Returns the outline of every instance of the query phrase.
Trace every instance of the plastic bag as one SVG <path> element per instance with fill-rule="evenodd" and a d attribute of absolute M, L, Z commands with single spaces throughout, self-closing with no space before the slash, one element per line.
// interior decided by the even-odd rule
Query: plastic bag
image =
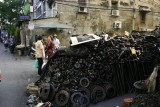
<path fill-rule="evenodd" d="M 46 60 L 44 60 L 41 68 L 42 70 L 43 68 L 46 64 Z"/>
<path fill-rule="evenodd" d="M 38 61 L 37 58 L 34 62 L 34 68 L 38 68 Z"/>

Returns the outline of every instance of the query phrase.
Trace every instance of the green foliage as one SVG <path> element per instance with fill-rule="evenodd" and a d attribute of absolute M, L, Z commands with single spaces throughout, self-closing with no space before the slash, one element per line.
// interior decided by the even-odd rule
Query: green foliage
<path fill-rule="evenodd" d="M 14 36 L 17 42 L 18 45 L 20 42 L 20 32 L 18 27 L 17 26 L 14 32 Z"/>
<path fill-rule="evenodd" d="M 14 34 L 14 31 L 16 27 L 16 22 L 17 24 L 20 15 L 19 11 L 20 5 L 21 0 L 4 0 L 3 4 L 1 1 L 0 4 L 0 16 L 2 27 L 3 28 L 7 29 L 9 33 Z"/>
<path fill-rule="evenodd" d="M 29 2 L 25 2 L 27 3 L 24 3 L 24 15 L 29 15 L 30 10 L 30 6 Z"/>
<path fill-rule="evenodd" d="M 17 27 L 14 33 L 14 37 L 17 38 L 19 35 L 19 31 L 18 27 Z"/>

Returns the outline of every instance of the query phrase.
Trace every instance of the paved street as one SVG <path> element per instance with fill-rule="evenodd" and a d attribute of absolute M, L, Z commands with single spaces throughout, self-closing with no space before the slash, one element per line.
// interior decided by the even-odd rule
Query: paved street
<path fill-rule="evenodd" d="M 18 54 L 10 54 L 9 50 L 6 51 L 1 43 L 0 44 L 0 69 L 2 73 L 3 77 L 3 79 L 1 83 L 0 84 L 0 107 L 26 107 L 26 103 L 27 99 L 26 92 L 25 94 L 27 84 L 33 81 L 37 80 L 36 71 L 37 71 L 33 66 L 33 60 L 31 60 L 27 57 L 21 57 L 16 55 Z"/>

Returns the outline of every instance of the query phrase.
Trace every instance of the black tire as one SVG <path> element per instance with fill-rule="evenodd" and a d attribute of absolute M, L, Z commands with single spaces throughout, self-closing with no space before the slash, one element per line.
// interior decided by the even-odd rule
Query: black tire
<path fill-rule="evenodd" d="M 112 98 L 116 96 L 116 92 L 113 86 L 114 85 L 109 84 L 105 86 L 105 89 L 106 95 L 108 98 Z"/>
<path fill-rule="evenodd" d="M 49 97 L 51 89 L 51 87 L 49 83 L 44 83 L 42 84 L 41 84 L 38 92 L 40 99 L 44 100 L 42 101 L 47 101 Z"/>
<path fill-rule="evenodd" d="M 80 87 L 78 90 L 81 92 L 83 93 L 81 94 L 88 96 L 90 100 L 91 94 L 89 89 L 84 87 Z"/>
<path fill-rule="evenodd" d="M 51 85 L 51 89 L 50 94 L 48 100 L 52 101 L 54 99 L 56 92 L 55 86 L 53 84 L 49 84 Z"/>
<path fill-rule="evenodd" d="M 51 80 L 51 76 L 52 78 L 51 73 L 52 72 L 46 72 L 42 75 L 44 75 L 44 78 L 43 78 L 45 82 L 50 82 Z"/>
<path fill-rule="evenodd" d="M 77 57 L 84 58 L 88 57 L 89 53 L 89 49 L 87 47 L 83 46 L 76 46 L 78 47 L 74 47 L 73 50 L 74 53 Z"/>
<path fill-rule="evenodd" d="M 55 101 L 58 107 L 59 106 L 64 106 L 68 103 L 69 99 L 69 93 L 68 92 L 64 90 L 60 90 L 56 95 L 55 97 Z"/>
<path fill-rule="evenodd" d="M 71 96 L 71 102 L 74 106 L 78 105 L 76 106 L 80 105 L 80 101 L 83 95 L 81 92 L 74 92 Z"/>
<path fill-rule="evenodd" d="M 82 107 L 86 107 L 90 104 L 90 100 L 88 96 L 84 95 L 80 98 L 80 104 Z"/>
<path fill-rule="evenodd" d="M 106 94 L 104 89 L 100 86 L 97 85 L 93 87 L 91 93 L 91 98 L 94 104 L 95 103 L 102 101 L 106 98 Z"/>

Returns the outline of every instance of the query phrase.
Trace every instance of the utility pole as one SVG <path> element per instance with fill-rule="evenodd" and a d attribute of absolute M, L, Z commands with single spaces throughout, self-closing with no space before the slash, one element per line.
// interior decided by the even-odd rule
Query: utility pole
<path fill-rule="evenodd" d="M 28 28 L 30 30 L 30 34 L 29 38 L 30 36 L 29 41 L 29 45 L 33 44 L 30 42 L 34 42 L 30 39 L 32 39 L 34 26 L 33 19 L 33 2 L 30 2 L 30 19 L 29 23 Z"/>

